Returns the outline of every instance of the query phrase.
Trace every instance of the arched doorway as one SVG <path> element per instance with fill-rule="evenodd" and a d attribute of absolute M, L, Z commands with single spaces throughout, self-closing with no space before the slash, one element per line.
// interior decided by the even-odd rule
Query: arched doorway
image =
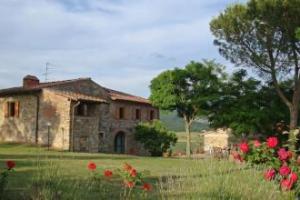
<path fill-rule="evenodd" d="M 125 153 L 125 133 L 123 132 L 118 132 L 116 136 L 115 135 L 114 146 L 114 151 L 117 153 L 121 154 Z"/>

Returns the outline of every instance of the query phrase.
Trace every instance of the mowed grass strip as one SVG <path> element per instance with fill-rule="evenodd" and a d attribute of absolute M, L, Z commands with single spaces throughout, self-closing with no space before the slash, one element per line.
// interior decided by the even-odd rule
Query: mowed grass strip
<path fill-rule="evenodd" d="M 262 177 L 263 171 L 236 164 L 225 160 L 220 161 L 211 159 L 196 160 L 186 159 L 141 157 L 124 155 L 79 153 L 53 151 L 48 151 L 44 148 L 39 148 L 26 145 L 14 144 L 0 144 L 0 166 L 5 167 L 5 160 L 14 160 L 17 164 L 15 171 L 10 178 L 7 193 L 5 199 L 33 199 L 38 192 L 47 197 L 47 192 L 56 191 L 61 199 L 122 199 L 121 194 L 123 190 L 122 180 L 116 176 L 110 181 L 104 181 L 106 188 L 105 192 L 96 190 L 88 191 L 90 173 L 87 168 L 88 162 L 92 161 L 97 164 L 97 173 L 102 174 L 104 169 L 113 169 L 121 168 L 125 162 L 132 164 L 139 171 L 145 171 L 145 180 L 153 184 L 155 188 L 148 195 L 143 198 L 148 199 L 268 199 L 272 200 L 281 199 L 290 199 L 293 193 L 281 192 L 276 184 L 264 181 Z M 39 178 L 43 179 L 46 189 L 40 186 L 34 187 L 34 180 Z M 136 189 L 133 194 L 132 199 L 140 199 L 140 189 Z"/>

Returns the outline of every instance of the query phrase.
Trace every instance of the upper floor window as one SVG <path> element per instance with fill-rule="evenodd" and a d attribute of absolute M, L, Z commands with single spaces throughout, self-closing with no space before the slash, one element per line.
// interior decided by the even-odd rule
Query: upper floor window
<path fill-rule="evenodd" d="M 76 111 L 77 112 L 75 112 L 77 116 L 88 116 L 89 112 L 88 114 L 88 105 L 85 103 L 81 103 L 77 106 Z"/>
<path fill-rule="evenodd" d="M 6 104 L 4 104 L 4 113 L 5 117 L 19 117 L 19 104 L 20 106 L 19 102 L 15 101 L 10 101 L 12 102 L 6 102 Z"/>
<path fill-rule="evenodd" d="M 154 110 L 151 110 L 150 113 L 150 120 L 154 120 L 155 116 L 155 114 Z"/>
<path fill-rule="evenodd" d="M 135 118 L 136 120 L 140 120 L 141 118 L 141 110 L 140 109 L 136 109 L 135 112 Z"/>
<path fill-rule="evenodd" d="M 120 107 L 119 110 L 119 119 L 124 119 L 125 117 L 125 108 L 124 107 Z"/>

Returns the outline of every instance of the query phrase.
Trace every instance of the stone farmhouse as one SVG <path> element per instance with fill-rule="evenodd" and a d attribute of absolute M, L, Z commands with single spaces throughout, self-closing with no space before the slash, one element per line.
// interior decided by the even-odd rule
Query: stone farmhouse
<path fill-rule="evenodd" d="M 159 118 L 159 110 L 151 105 L 149 100 L 125 93 L 106 88 L 99 85 L 89 78 L 81 78 L 77 79 L 52 82 L 40 82 L 38 78 L 28 74 L 23 80 L 23 86 L 5 89 L 0 90 L 0 141 L 36 144 L 47 146 L 48 145 L 53 148 L 78 152 L 96 152 L 119 153 L 142 155 L 147 154 L 142 145 L 135 141 L 133 133 L 136 125 L 142 121 L 150 121 Z"/>

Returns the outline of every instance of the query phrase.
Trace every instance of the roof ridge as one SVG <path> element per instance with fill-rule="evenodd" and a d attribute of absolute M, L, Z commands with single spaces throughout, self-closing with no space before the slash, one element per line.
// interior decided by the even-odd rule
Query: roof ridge
<path fill-rule="evenodd" d="M 64 80 L 54 81 L 44 82 L 40 82 L 39 85 L 55 84 L 57 84 L 67 82 L 71 82 L 83 80 L 91 80 L 91 79 L 90 77 L 86 77 L 84 78 L 83 76 L 82 78 L 70 79 Z"/>

